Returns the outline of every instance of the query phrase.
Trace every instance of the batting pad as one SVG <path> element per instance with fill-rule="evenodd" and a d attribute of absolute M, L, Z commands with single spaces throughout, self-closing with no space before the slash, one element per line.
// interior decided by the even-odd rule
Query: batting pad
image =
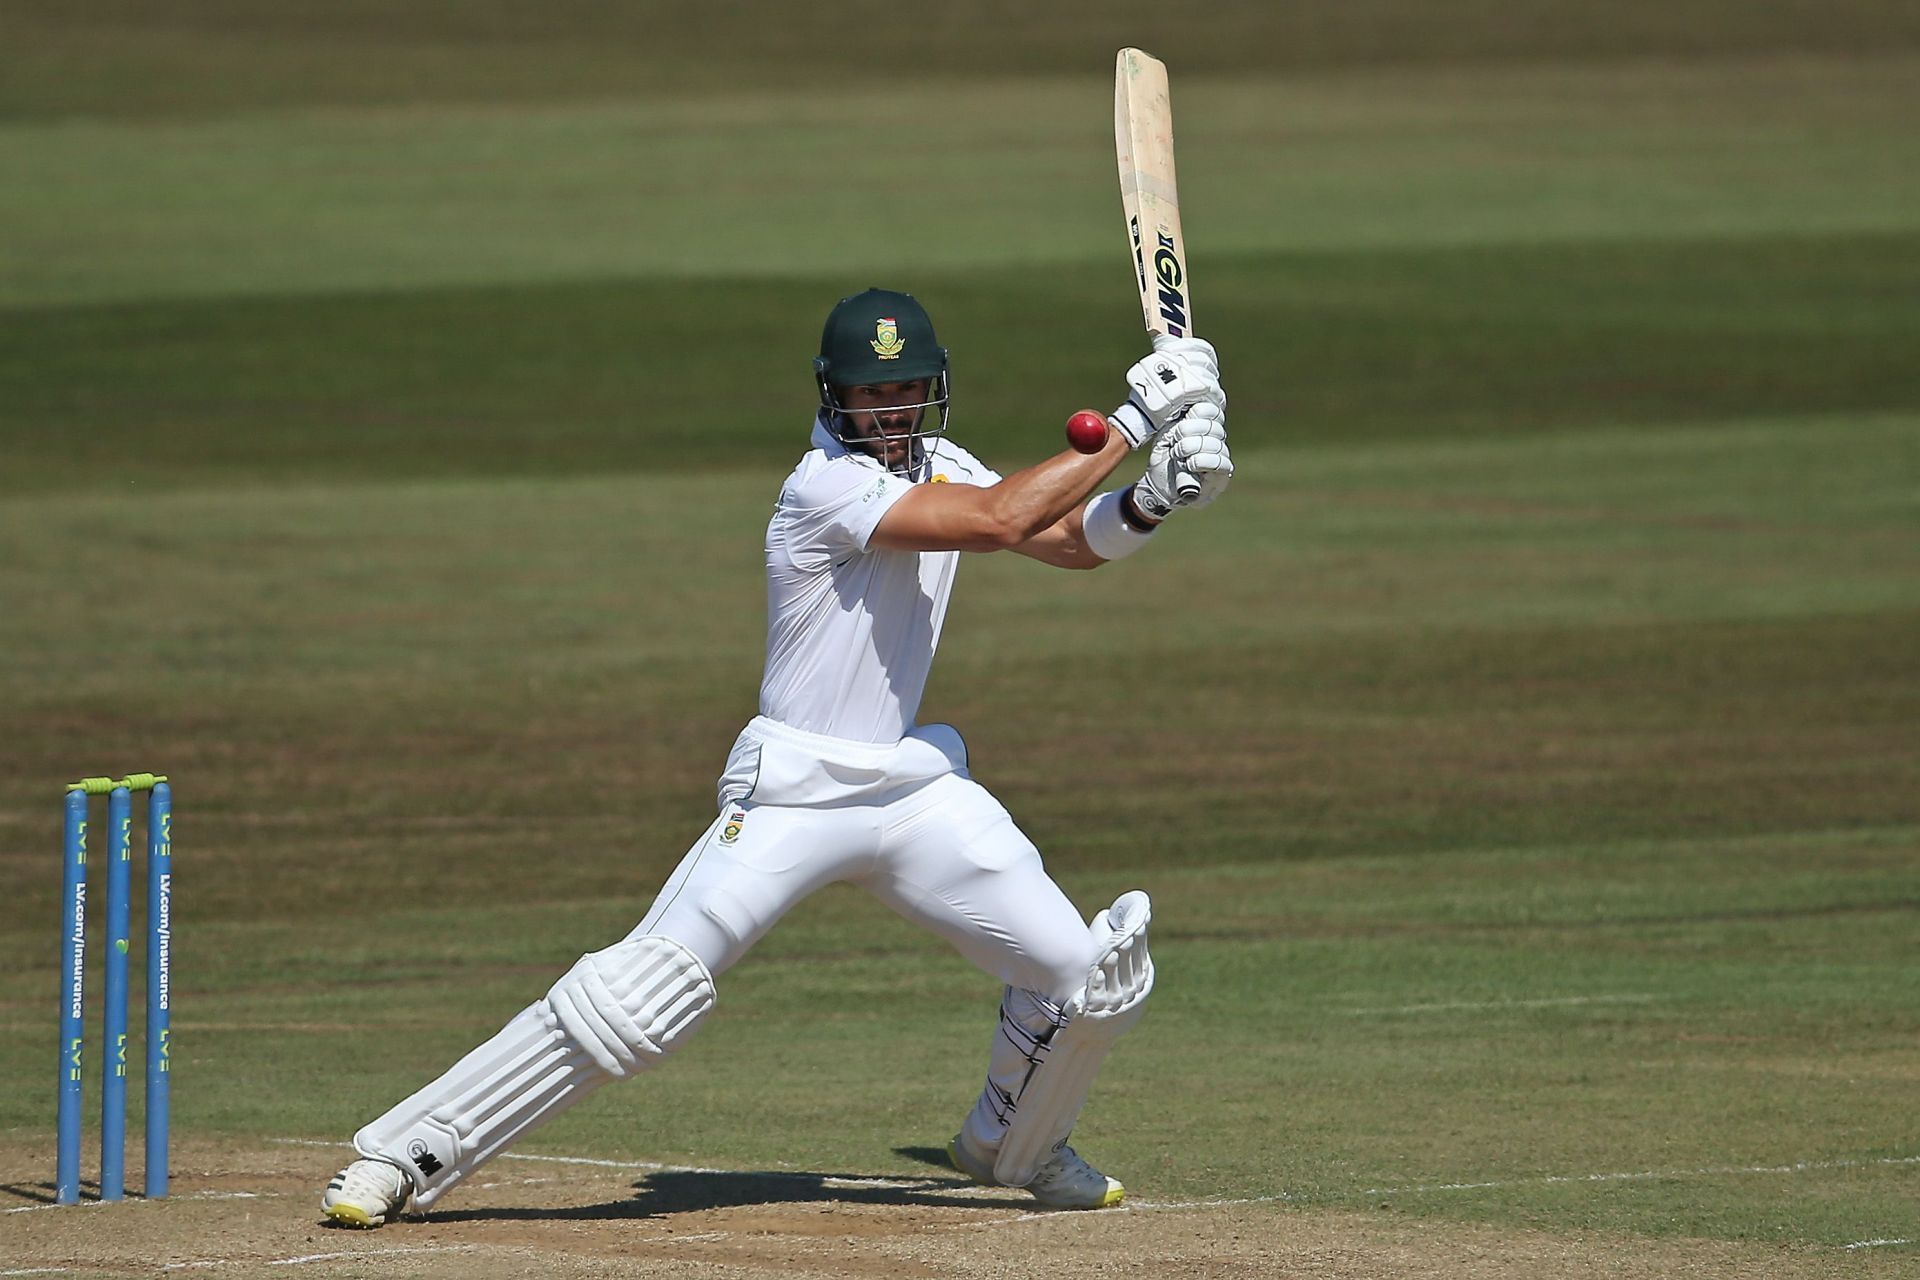
<path fill-rule="evenodd" d="M 1096 916 L 1089 928 L 1101 950 L 1084 987 L 1065 1007 L 1065 1023 L 1032 1052 L 1033 1069 L 1013 1104 L 994 1164 L 995 1180 L 1006 1186 L 1025 1186 L 1071 1132 L 1102 1062 L 1114 1042 L 1140 1018 L 1153 985 L 1154 970 L 1148 948 L 1149 898 L 1143 891 L 1131 891 Z"/>
<path fill-rule="evenodd" d="M 417 1208 L 426 1209 L 449 1188 L 527 1132 L 609 1083 L 653 1064 L 693 1032 L 715 1001 L 712 979 L 699 959 L 678 943 L 660 936 L 641 936 L 585 956 L 542 999 L 520 1012 L 495 1036 L 465 1056 L 445 1074 L 358 1132 L 353 1141 L 360 1154 L 399 1164 L 414 1182 Z"/>
<path fill-rule="evenodd" d="M 645 936 L 629 939 L 603 951 L 586 955 L 550 990 L 547 1000 L 560 1026 L 593 1058 L 596 1064 L 614 1078 L 623 1078 L 663 1057 L 673 1045 L 689 1034 L 714 1004 L 714 986 L 705 966 L 693 953 L 667 937 Z"/>

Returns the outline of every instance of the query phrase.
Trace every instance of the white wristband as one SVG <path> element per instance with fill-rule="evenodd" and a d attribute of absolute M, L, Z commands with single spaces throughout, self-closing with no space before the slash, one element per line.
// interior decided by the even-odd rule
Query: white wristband
<path fill-rule="evenodd" d="M 1151 531 L 1143 532 L 1134 527 L 1123 514 L 1122 505 L 1125 499 L 1125 490 L 1102 493 L 1088 504 L 1083 517 L 1083 532 L 1087 546 L 1103 560 L 1112 561 L 1132 554 L 1146 544 L 1152 536 Z"/>

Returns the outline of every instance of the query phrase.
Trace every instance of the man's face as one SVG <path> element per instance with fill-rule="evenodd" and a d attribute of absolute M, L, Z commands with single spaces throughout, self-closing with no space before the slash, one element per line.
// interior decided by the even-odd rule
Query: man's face
<path fill-rule="evenodd" d="M 924 404 L 928 398 L 932 380 L 923 378 L 906 381 L 836 387 L 834 392 L 843 408 L 847 434 L 869 443 L 866 451 L 890 469 L 901 469 L 909 463 L 910 433 L 917 429 L 925 411 Z"/>

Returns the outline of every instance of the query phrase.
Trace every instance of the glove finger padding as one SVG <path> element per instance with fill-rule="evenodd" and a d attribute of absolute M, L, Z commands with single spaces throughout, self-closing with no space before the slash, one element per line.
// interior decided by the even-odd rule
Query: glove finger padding
<path fill-rule="evenodd" d="M 1228 439 L 1224 412 L 1209 403 L 1195 406 L 1186 418 L 1168 433 L 1176 457 L 1193 470 L 1210 467 L 1216 469 L 1224 463 L 1226 471 L 1231 471 Z"/>
<path fill-rule="evenodd" d="M 1203 401 L 1154 441 L 1147 469 L 1135 487 L 1135 502 L 1146 515 L 1160 520 L 1176 508 L 1205 506 L 1224 492 L 1233 470 L 1227 439 L 1224 410 Z M 1191 476 L 1201 488 L 1185 500 L 1180 495 L 1177 482 L 1182 474 Z"/>
<path fill-rule="evenodd" d="M 1209 454 L 1223 453 L 1227 447 L 1224 435 L 1188 435 L 1182 434 L 1175 439 L 1171 451 L 1176 459 L 1183 461 Z"/>
<path fill-rule="evenodd" d="M 1176 508 L 1197 509 L 1208 505 L 1224 493 L 1234 473 L 1233 463 L 1223 444 L 1220 453 L 1202 455 L 1186 463 L 1186 469 L 1200 484 L 1199 492 L 1184 501 L 1176 500 Z"/>

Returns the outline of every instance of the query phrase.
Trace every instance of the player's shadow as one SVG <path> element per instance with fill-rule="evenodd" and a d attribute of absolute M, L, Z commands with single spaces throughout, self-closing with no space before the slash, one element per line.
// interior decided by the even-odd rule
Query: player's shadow
<path fill-rule="evenodd" d="M 520 1220 L 643 1220 L 717 1209 L 824 1202 L 912 1207 L 993 1208 L 1033 1209 L 1033 1200 L 1017 1193 L 990 1194 L 963 1177 L 951 1173 L 943 1150 L 905 1146 L 894 1150 L 903 1157 L 950 1171 L 943 1175 L 884 1175 L 823 1172 L 668 1170 L 651 1173 L 635 1183 L 633 1197 L 596 1205 L 552 1207 L 494 1207 L 432 1211 L 433 1222 Z"/>

